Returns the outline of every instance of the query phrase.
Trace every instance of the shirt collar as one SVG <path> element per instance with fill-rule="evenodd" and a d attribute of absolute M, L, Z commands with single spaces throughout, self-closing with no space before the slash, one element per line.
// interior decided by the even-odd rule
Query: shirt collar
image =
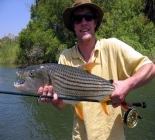
<path fill-rule="evenodd" d="M 78 45 L 77 45 L 73 47 L 73 50 L 71 56 L 72 54 L 72 58 L 77 59 L 78 58 L 82 58 L 82 56 L 79 51 L 78 49 Z"/>
<path fill-rule="evenodd" d="M 78 58 L 83 59 L 82 55 L 81 54 L 78 49 L 78 45 L 77 45 L 73 47 L 73 50 L 71 56 L 72 54 L 72 58 L 77 59 Z M 99 51 L 101 46 L 100 45 L 100 41 L 98 39 L 95 45 L 95 50 L 94 54 L 97 54 L 95 53 Z"/>

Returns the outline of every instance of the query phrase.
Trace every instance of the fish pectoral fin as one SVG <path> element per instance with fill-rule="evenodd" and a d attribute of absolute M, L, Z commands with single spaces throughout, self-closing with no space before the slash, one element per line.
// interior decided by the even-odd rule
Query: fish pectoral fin
<path fill-rule="evenodd" d="M 110 99 L 109 95 L 108 97 L 101 101 L 100 102 L 101 105 L 103 110 L 105 113 L 105 114 L 109 115 L 109 114 L 106 107 L 107 105 L 107 101 L 111 100 Z"/>
<path fill-rule="evenodd" d="M 81 119 L 84 120 L 83 113 L 83 108 L 82 103 L 78 103 L 78 104 L 71 105 L 75 108 L 76 112 Z"/>
<path fill-rule="evenodd" d="M 89 73 L 91 73 L 92 69 L 97 65 L 99 65 L 99 63 L 94 62 L 90 62 L 79 66 L 78 68 L 79 68 L 88 72 Z"/>

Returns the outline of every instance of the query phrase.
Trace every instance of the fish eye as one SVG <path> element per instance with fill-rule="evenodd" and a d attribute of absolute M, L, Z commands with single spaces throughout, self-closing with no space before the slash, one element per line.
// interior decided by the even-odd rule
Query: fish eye
<path fill-rule="evenodd" d="M 30 70 L 29 72 L 29 76 L 32 77 L 34 76 L 34 70 Z"/>

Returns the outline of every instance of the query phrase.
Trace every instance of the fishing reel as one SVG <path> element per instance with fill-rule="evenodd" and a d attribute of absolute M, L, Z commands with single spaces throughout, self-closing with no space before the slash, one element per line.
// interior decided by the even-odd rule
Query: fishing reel
<path fill-rule="evenodd" d="M 133 106 L 137 107 L 146 108 L 146 103 L 144 102 L 141 103 L 126 103 L 127 107 L 128 106 L 130 107 L 123 110 L 125 110 L 123 118 L 123 122 L 128 126 L 126 127 L 132 128 L 136 127 L 136 126 L 138 123 L 139 119 L 142 119 L 142 117 L 141 117 L 135 107 L 134 109 Z"/>

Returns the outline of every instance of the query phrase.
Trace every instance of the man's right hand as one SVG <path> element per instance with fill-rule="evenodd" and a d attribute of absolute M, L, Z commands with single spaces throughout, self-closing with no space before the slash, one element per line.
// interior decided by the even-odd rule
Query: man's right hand
<path fill-rule="evenodd" d="M 45 102 L 49 102 L 47 103 L 51 102 L 52 103 L 55 108 L 56 106 L 56 108 L 61 110 L 65 108 L 66 104 L 62 101 L 64 100 L 58 99 L 58 94 L 57 93 L 53 93 L 53 87 L 51 86 L 46 86 L 44 87 L 40 87 L 37 93 L 37 94 L 47 96 L 53 96 L 53 100 L 52 98 L 41 98 L 40 101 Z"/>

